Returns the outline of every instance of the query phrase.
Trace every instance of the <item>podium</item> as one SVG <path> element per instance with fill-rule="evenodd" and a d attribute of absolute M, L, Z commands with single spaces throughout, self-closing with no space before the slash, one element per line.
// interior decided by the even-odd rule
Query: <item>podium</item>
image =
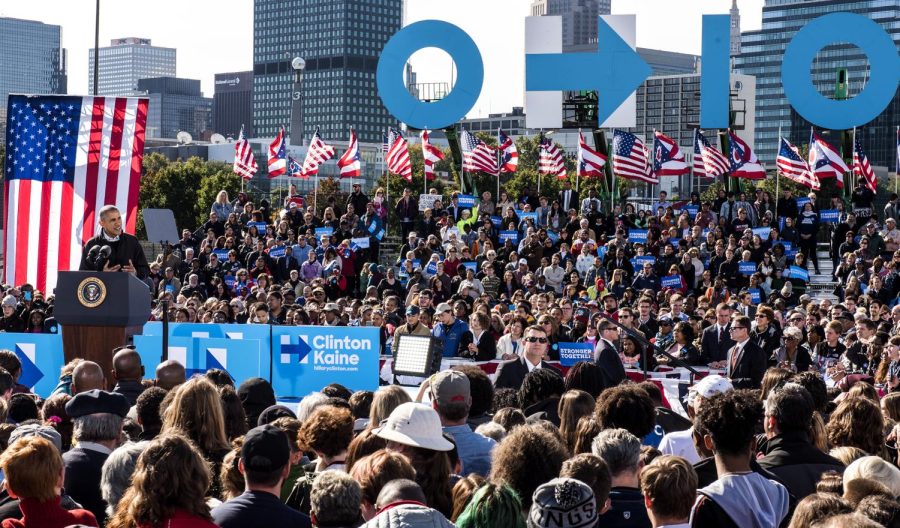
<path fill-rule="evenodd" d="M 98 363 L 111 384 L 112 350 L 126 344 L 131 335 L 140 334 L 143 326 L 149 319 L 151 298 L 148 286 L 130 273 L 120 272 L 67 271 L 59 273 L 55 296 L 54 316 L 61 326 L 65 362 L 80 358 Z"/>

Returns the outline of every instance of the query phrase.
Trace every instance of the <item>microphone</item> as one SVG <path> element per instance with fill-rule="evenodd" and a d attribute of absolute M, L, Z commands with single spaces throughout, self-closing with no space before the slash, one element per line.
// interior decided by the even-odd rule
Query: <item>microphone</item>
<path fill-rule="evenodd" d="M 93 246 L 88 252 L 86 259 L 86 261 L 91 268 L 96 269 L 97 265 L 97 259 L 99 255 L 100 251 L 100 246 Z"/>
<path fill-rule="evenodd" d="M 103 269 L 107 263 L 112 251 L 112 249 L 109 245 L 105 245 L 101 248 L 100 248 L 96 266 L 98 271 L 103 271 Z"/>

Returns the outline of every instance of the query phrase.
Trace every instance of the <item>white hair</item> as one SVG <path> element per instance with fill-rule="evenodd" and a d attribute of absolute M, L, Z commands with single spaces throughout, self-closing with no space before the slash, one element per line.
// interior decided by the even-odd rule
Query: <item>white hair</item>
<path fill-rule="evenodd" d="M 302 398 L 297 407 L 297 419 L 304 423 L 314 411 L 320 406 L 324 405 L 328 399 L 326 395 L 320 392 L 313 392 Z"/>
<path fill-rule="evenodd" d="M 854 461 L 846 467 L 843 476 L 843 480 L 845 485 L 852 480 L 861 478 L 874 480 L 883 484 L 888 488 L 895 497 L 900 496 L 900 469 L 877 456 L 865 456 Z"/>

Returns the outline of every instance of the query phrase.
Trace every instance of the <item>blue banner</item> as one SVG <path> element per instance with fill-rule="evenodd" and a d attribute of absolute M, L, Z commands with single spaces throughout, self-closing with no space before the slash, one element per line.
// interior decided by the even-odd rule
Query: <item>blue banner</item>
<path fill-rule="evenodd" d="M 473 208 L 475 205 L 475 196 L 471 195 L 464 194 L 460 194 L 458 197 L 458 205 L 463 208 Z"/>
<path fill-rule="evenodd" d="M 368 237 L 361 237 L 359 238 L 355 238 L 351 239 L 351 248 L 353 244 L 354 245 L 361 249 L 365 249 L 369 248 L 369 242 L 370 242 Z"/>
<path fill-rule="evenodd" d="M 377 329 L 371 327 L 272 326 L 273 338 L 272 344 L 273 370 L 272 383 L 276 394 L 283 398 L 300 398 L 312 392 L 320 390 L 328 384 L 338 381 L 352 391 L 361 390 L 377 390 L 379 383 L 380 336 Z"/>
<path fill-rule="evenodd" d="M 491 220 L 492 224 L 496 227 L 500 227 L 502 223 L 502 218 L 498 216 L 491 216 Z"/>
<path fill-rule="evenodd" d="M 258 233 L 261 235 L 265 235 L 267 231 L 267 226 L 265 222 L 248 222 L 248 228 L 252 226 L 253 226 L 257 227 Z"/>
<path fill-rule="evenodd" d="M 262 362 L 260 358 L 261 353 L 259 341 L 246 339 L 201 338 L 193 337 L 174 337 L 169 339 L 168 357 L 184 365 L 188 377 L 214 369 L 224 370 L 239 384 L 248 378 L 257 377 L 268 378 L 268 369 L 264 373 L 260 368 Z M 134 340 L 146 372 L 153 373 L 161 361 L 162 347 L 162 336 L 135 336 Z M 268 348 L 264 354 L 270 354 Z"/>
<path fill-rule="evenodd" d="M 769 227 L 760 227 L 752 229 L 753 234 L 760 236 L 762 241 L 766 241 L 769 239 L 771 228 Z"/>
<path fill-rule="evenodd" d="M 680 289 L 682 286 L 682 279 L 681 275 L 662 276 L 661 283 L 662 288 L 671 288 Z"/>
<path fill-rule="evenodd" d="M 780 241 L 785 249 L 785 255 L 787 258 L 792 260 L 797 254 L 797 250 L 794 248 L 792 243 L 788 241 Z"/>
<path fill-rule="evenodd" d="M 520 221 L 520 223 L 525 221 L 527 219 L 531 219 L 535 227 L 538 223 L 538 212 L 522 212 L 518 214 Z"/>
<path fill-rule="evenodd" d="M 753 262 L 745 262 L 741 261 L 739 264 L 739 273 L 742 275 L 751 275 L 755 273 L 757 268 L 757 264 Z"/>
<path fill-rule="evenodd" d="M 61 334 L 0 333 L 0 348 L 12 351 L 16 354 L 22 366 L 22 371 L 18 381 L 29 388 L 35 393 L 45 398 L 49 397 L 51 393 L 58 383 L 60 370 L 64 364 L 64 358 Z"/>
<path fill-rule="evenodd" d="M 805 282 L 809 282 L 809 272 L 801 267 L 794 265 L 789 267 L 786 273 L 786 278 L 797 279 L 801 280 Z"/>
<path fill-rule="evenodd" d="M 546 231 L 548 237 L 554 245 L 559 239 L 559 234 L 553 231 L 547 230 L 549 231 Z"/>
<path fill-rule="evenodd" d="M 673 247 L 678 248 L 679 244 L 682 239 L 678 238 L 671 238 L 670 237 L 669 242 Z"/>
<path fill-rule="evenodd" d="M 505 243 L 506 240 L 510 240 L 513 244 L 517 244 L 518 240 L 518 232 L 514 230 L 499 231 L 499 240 L 501 245 Z"/>
<path fill-rule="evenodd" d="M 699 212 L 699 207 L 698 207 L 694 205 L 686 205 L 681 211 L 686 212 L 690 215 L 690 218 L 693 222 L 693 220 Z"/>
<path fill-rule="evenodd" d="M 751 303 L 756 304 L 760 304 L 761 302 L 761 293 L 759 289 L 755 288 L 750 288 L 752 289 L 748 289 L 748 293 L 750 293 L 751 299 Z"/>
<path fill-rule="evenodd" d="M 212 253 L 216 255 L 219 260 L 219 261 L 224 262 L 228 260 L 228 256 L 229 250 L 227 249 L 214 249 Z"/>
<path fill-rule="evenodd" d="M 435 275 L 437 271 L 437 263 L 433 262 L 431 262 L 426 266 L 425 271 L 425 273 L 429 275 Z"/>
<path fill-rule="evenodd" d="M 383 238 L 385 234 L 385 230 L 382 228 L 374 235 L 377 240 L 381 241 Z"/>
<path fill-rule="evenodd" d="M 594 358 L 594 345 L 590 343 L 579 343 L 562 342 L 558 343 L 560 358 L 560 365 L 568 367 L 572 367 L 577 363 L 582 361 L 593 362 Z"/>
<path fill-rule="evenodd" d="M 332 227 L 320 227 L 315 229 L 315 235 L 317 240 L 324 236 L 331 237 L 334 231 Z"/>
<path fill-rule="evenodd" d="M 170 350 L 172 345 L 172 339 L 176 337 L 199 338 L 217 338 L 239 340 L 249 340 L 255 342 L 259 353 L 259 371 L 265 373 L 262 377 L 268 378 L 270 367 L 270 325 L 252 324 L 214 324 L 192 323 L 169 323 Z M 162 322 L 149 322 L 144 324 L 143 336 L 162 336 Z M 146 372 L 152 372 L 147 367 Z"/>
<path fill-rule="evenodd" d="M 648 230 L 644 229 L 631 229 L 629 231 L 628 238 L 630 242 L 635 243 L 646 243 Z"/>
<path fill-rule="evenodd" d="M 272 258 L 280 258 L 285 256 L 286 250 L 285 246 L 275 246 L 269 249 L 269 256 Z"/>
<path fill-rule="evenodd" d="M 810 199 L 807 197 L 800 197 L 795 199 L 797 204 L 798 210 L 802 211 L 805 205 L 805 204 L 810 203 Z"/>
<path fill-rule="evenodd" d="M 466 268 L 473 271 L 473 273 L 477 273 L 477 263 L 475 262 L 462 262 L 462 265 Z"/>
<path fill-rule="evenodd" d="M 820 222 L 825 223 L 838 223 L 840 215 L 839 211 L 835 209 L 830 209 L 828 210 L 820 210 L 819 215 Z"/>
<path fill-rule="evenodd" d="M 778 223 L 778 227 L 779 233 L 783 231 L 785 227 L 785 217 L 781 216 L 783 217 L 780 217 Z"/>
<path fill-rule="evenodd" d="M 656 262 L 656 257 L 649 255 L 645 255 L 643 256 L 637 256 L 632 259 L 632 264 L 636 272 L 643 268 L 644 263 L 649 263 L 655 266 Z"/>

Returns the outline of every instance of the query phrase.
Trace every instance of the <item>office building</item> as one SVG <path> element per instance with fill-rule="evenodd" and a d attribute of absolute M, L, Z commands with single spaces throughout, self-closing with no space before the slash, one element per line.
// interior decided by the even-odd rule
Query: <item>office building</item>
<path fill-rule="evenodd" d="M 386 127 L 396 125 L 396 120 L 385 109 L 377 93 L 376 70 L 380 52 L 389 39 L 402 27 L 403 0 L 335 0 L 328 2 L 317 0 L 254 0 L 253 100 L 252 109 L 255 135 L 259 137 L 274 137 L 281 126 L 289 127 L 291 113 L 291 96 L 294 73 L 290 65 L 294 56 L 306 59 L 300 89 L 303 134 L 307 141 L 317 127 L 323 137 L 331 141 L 346 140 L 350 126 L 355 129 L 361 142 L 381 142 Z"/>
<path fill-rule="evenodd" d="M 597 16 L 602 15 L 607 15 L 611 13 L 611 0 L 535 0 L 531 6 L 531 16 L 561 16 L 563 20 L 562 34 L 563 38 L 563 50 L 569 53 L 571 47 L 592 43 L 597 44 Z"/>
<path fill-rule="evenodd" d="M 145 78 L 168 77 L 176 77 L 176 49 L 152 46 L 151 39 L 130 37 L 111 40 L 110 46 L 99 48 L 99 70 L 98 95 L 109 95 L 124 96 L 133 93 L 138 87 L 138 81 Z M 94 48 L 89 50 L 89 93 L 93 95 L 94 85 Z"/>
<path fill-rule="evenodd" d="M 766 0 L 763 10 L 761 30 L 742 33 L 741 52 L 735 59 L 735 72 L 756 76 L 757 82 L 755 145 L 757 153 L 762 160 L 771 163 L 777 155 L 779 131 L 794 144 L 808 144 L 811 125 L 795 113 L 785 97 L 781 80 L 781 64 L 785 48 L 798 30 L 817 17 L 834 12 L 854 12 L 875 21 L 888 33 L 900 50 L 900 3 L 896 0 Z M 855 97 L 862 90 L 870 72 L 867 58 L 862 51 L 854 46 L 841 42 L 841 35 L 834 35 L 834 41 L 841 44 L 829 45 L 819 53 L 811 66 L 812 81 L 820 93 L 829 98 Z M 896 126 L 900 121 L 900 103 L 896 94 L 894 99 L 878 118 L 857 130 L 858 136 L 873 164 L 893 168 L 896 156 Z M 842 68 L 846 70 L 848 84 L 846 94 L 837 89 L 836 80 Z M 837 147 L 842 131 L 823 131 Z M 845 157 L 849 157 L 849 141 L 845 141 Z"/>
<path fill-rule="evenodd" d="M 741 47 L 740 14 L 737 4 L 737 0 L 732 0 L 732 6 L 730 12 L 730 56 L 734 57 L 740 54 Z"/>
<path fill-rule="evenodd" d="M 149 97 L 150 101 L 148 112 L 146 134 L 148 138 L 177 138 L 179 132 L 187 132 L 196 140 L 208 140 L 212 133 L 212 99 L 203 97 L 199 80 L 167 77 L 139 79 L 137 94 Z"/>
<path fill-rule="evenodd" d="M 243 125 L 245 137 L 253 137 L 252 104 L 253 71 L 244 72 L 220 73 L 215 75 L 214 82 L 215 92 L 213 98 L 213 130 L 223 136 L 237 138 Z"/>
<path fill-rule="evenodd" d="M 40 94 L 65 94 L 67 90 L 66 63 L 66 50 L 61 47 L 61 27 L 28 20 L 0 17 L 0 49 L 4 50 L 0 72 L 0 132 L 5 133 L 7 102 L 9 93 Z"/>

